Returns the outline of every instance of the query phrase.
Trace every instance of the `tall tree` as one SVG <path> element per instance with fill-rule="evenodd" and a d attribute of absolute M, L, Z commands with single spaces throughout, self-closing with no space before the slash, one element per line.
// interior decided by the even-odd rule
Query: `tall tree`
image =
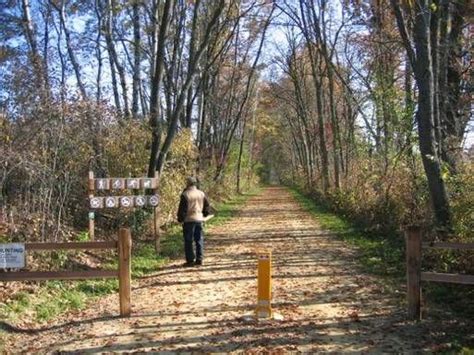
<path fill-rule="evenodd" d="M 47 68 L 47 60 L 46 55 L 43 60 L 38 47 L 36 27 L 31 16 L 31 8 L 29 0 L 21 0 L 22 12 L 22 19 L 23 29 L 29 48 L 29 57 L 37 82 L 41 85 L 40 96 L 43 100 L 47 100 L 51 96 Z"/>
<path fill-rule="evenodd" d="M 73 45 L 70 31 L 67 23 L 65 6 L 66 8 L 66 0 L 61 0 L 59 4 L 53 1 L 51 1 L 52 6 L 56 9 L 59 15 L 60 21 L 61 26 L 64 32 L 67 51 L 75 76 L 76 80 L 82 99 L 86 100 L 88 96 L 86 90 L 85 85 L 82 78 L 81 66 L 75 52 Z"/>
<path fill-rule="evenodd" d="M 436 111 L 434 98 L 436 94 L 434 90 L 434 71 L 432 53 L 433 39 L 437 39 L 437 34 L 431 33 L 431 13 L 433 9 L 431 0 L 416 0 L 413 7 L 401 4 L 398 0 L 391 0 L 396 17 L 398 27 L 414 73 L 418 89 L 418 103 L 415 117 L 418 125 L 419 143 L 422 161 L 428 182 L 429 190 L 435 216 L 438 224 L 443 227 L 451 227 L 451 215 L 446 185 L 443 177 L 441 163 L 437 148 L 436 124 L 435 119 Z M 409 37 L 405 19 L 408 16 L 414 20 L 413 39 Z"/>
<path fill-rule="evenodd" d="M 170 14 L 173 2 L 172 0 L 166 0 L 164 4 L 163 11 L 159 25 L 159 32 L 156 47 L 156 52 L 154 45 L 152 48 L 152 71 L 150 97 L 150 102 L 149 106 L 150 114 L 150 125 L 152 132 L 152 140 L 148 170 L 148 176 L 153 177 L 155 176 L 157 158 L 160 147 L 162 132 L 162 123 L 160 122 L 159 111 L 160 106 L 159 99 L 159 92 L 161 87 L 163 74 L 165 55 L 165 42 L 169 26 Z M 159 8 L 158 4 L 155 4 L 153 15 L 154 20 L 157 21 L 159 17 Z M 154 22 L 154 26 L 158 28 L 158 24 Z"/>
<path fill-rule="evenodd" d="M 132 5 L 133 38 L 133 51 L 134 55 L 133 70 L 132 99 L 132 116 L 136 119 L 138 114 L 140 105 L 139 101 L 141 80 L 141 37 L 140 14 L 140 0 L 133 0 Z"/>
<path fill-rule="evenodd" d="M 125 70 L 118 56 L 113 35 L 114 35 L 114 0 L 106 0 L 105 9 L 104 37 L 106 41 L 108 56 L 112 72 L 114 72 L 116 67 L 119 78 L 122 91 L 123 113 L 125 117 L 128 117 L 130 113 L 129 108 L 128 88 L 127 86 Z M 119 102 L 118 95 L 118 90 L 116 86 L 116 81 L 115 79 L 114 92 L 116 103 Z"/>

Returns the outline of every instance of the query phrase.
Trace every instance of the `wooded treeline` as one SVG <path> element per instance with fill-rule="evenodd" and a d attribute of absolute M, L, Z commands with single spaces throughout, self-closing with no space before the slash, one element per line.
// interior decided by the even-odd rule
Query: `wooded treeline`
<path fill-rule="evenodd" d="M 209 192 L 228 194 L 255 183 L 251 160 L 255 125 L 250 121 L 255 111 L 257 86 L 261 72 L 261 55 L 263 46 L 276 5 L 268 1 L 212 0 L 183 1 L 100 0 L 88 1 L 66 0 L 4 0 L 1 5 L 0 20 L 1 26 L 1 114 L 2 218 L 12 234 L 39 235 L 44 239 L 60 237 L 64 223 L 79 226 L 87 220 L 84 180 L 90 168 L 98 176 L 154 176 L 156 171 L 160 174 L 163 222 L 173 219 L 178 200 L 186 175 L 198 174 Z"/>
<path fill-rule="evenodd" d="M 472 240 L 473 221 L 472 210 L 473 193 L 472 156 L 463 151 L 463 143 L 472 115 L 472 5 L 465 1 L 431 1 L 425 0 L 405 1 L 352 1 L 301 0 L 277 2 L 287 46 L 282 46 L 275 60 L 282 75 L 264 88 L 262 108 L 276 119 L 268 122 L 274 126 L 275 137 L 266 141 L 267 153 L 262 157 L 268 166 L 267 177 L 298 185 L 332 208 L 374 230 L 389 233 L 411 224 L 421 225 L 435 232 L 436 238 Z"/>
<path fill-rule="evenodd" d="M 91 168 L 97 176 L 160 175 L 163 222 L 172 220 L 184 178 L 187 174 L 199 174 L 206 189 L 217 193 L 241 190 L 256 182 L 256 177 L 296 185 L 309 191 L 333 208 L 375 229 L 396 230 L 407 224 L 423 224 L 462 238 L 472 238 L 473 222 L 471 206 L 473 199 L 472 163 L 462 148 L 471 115 L 472 98 L 472 6 L 467 0 L 380 0 L 350 1 L 304 0 L 193 0 L 2 0 L 0 13 L 1 35 L 0 70 L 2 220 L 12 235 L 61 238 L 63 226 L 82 227 L 87 207 L 84 179 Z M 103 214 L 104 222 L 116 223 L 109 213 Z"/>

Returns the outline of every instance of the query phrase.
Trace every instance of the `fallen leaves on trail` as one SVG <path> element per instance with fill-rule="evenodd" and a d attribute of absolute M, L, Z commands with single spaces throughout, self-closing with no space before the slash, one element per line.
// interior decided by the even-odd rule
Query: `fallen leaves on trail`
<path fill-rule="evenodd" d="M 349 315 L 350 319 L 355 322 L 360 322 L 360 320 L 359 315 L 357 311 L 352 311 Z"/>
<path fill-rule="evenodd" d="M 110 339 L 112 340 L 108 340 L 104 345 L 104 347 L 109 347 L 113 346 L 115 342 L 114 339 Z"/>
<path fill-rule="evenodd" d="M 195 352 L 242 352 L 246 354 L 286 354 L 290 352 L 410 352 L 423 350 L 422 336 L 426 333 L 404 332 L 392 310 L 394 302 L 373 277 L 363 274 L 357 268 L 355 251 L 337 239 L 320 230 L 317 221 L 300 207 L 286 190 L 271 187 L 263 194 L 252 199 L 242 211 L 242 215 L 223 225 L 207 230 L 205 266 L 199 268 L 183 269 L 177 261 L 147 278 L 138 280 L 132 292 L 133 316 L 128 319 L 117 319 L 118 305 L 117 295 L 111 295 L 98 300 L 88 309 L 67 315 L 56 320 L 57 328 L 36 334 L 9 334 L 7 350 L 34 352 L 62 352 L 84 350 L 136 352 L 152 351 Z M 257 291 L 257 261 L 254 251 L 263 248 L 273 250 L 273 311 L 283 315 L 282 321 L 255 318 Z M 23 323 L 24 329 L 37 329 L 39 324 Z M 67 342 L 59 343 L 66 336 Z M 60 326 L 71 322 L 72 326 Z"/>

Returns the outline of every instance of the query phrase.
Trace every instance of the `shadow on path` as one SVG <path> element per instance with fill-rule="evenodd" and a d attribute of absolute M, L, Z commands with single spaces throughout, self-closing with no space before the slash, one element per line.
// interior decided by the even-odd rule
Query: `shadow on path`
<path fill-rule="evenodd" d="M 193 268 L 181 268 L 176 260 L 152 274 L 136 279 L 132 291 L 132 318 L 97 315 L 118 313 L 116 294 L 99 300 L 78 315 L 71 313 L 53 325 L 33 328 L 21 328 L 0 322 L 0 327 L 11 334 L 8 346 L 19 351 L 33 352 L 30 344 L 41 344 L 39 352 L 79 353 L 140 351 L 195 352 L 263 351 L 409 353 L 431 350 L 471 324 L 462 321 L 429 319 L 418 323 L 407 322 L 400 295 L 385 289 L 383 281 L 363 272 L 358 265 L 358 252 L 349 247 L 335 234 L 320 230 L 313 216 L 303 210 L 287 190 L 280 188 L 267 188 L 263 194 L 252 198 L 237 217 L 225 224 L 210 228 L 206 240 L 206 256 L 204 266 Z M 273 309 L 284 316 L 284 321 L 249 321 L 243 316 L 254 313 L 256 299 L 256 249 L 272 249 L 273 261 Z"/>

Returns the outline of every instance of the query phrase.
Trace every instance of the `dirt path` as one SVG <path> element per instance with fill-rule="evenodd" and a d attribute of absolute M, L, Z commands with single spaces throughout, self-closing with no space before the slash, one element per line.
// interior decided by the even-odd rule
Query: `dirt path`
<path fill-rule="evenodd" d="M 320 229 L 316 220 L 299 206 L 289 192 L 281 188 L 268 188 L 260 195 L 251 199 L 239 215 L 224 225 L 210 229 L 207 234 L 205 266 L 197 268 L 182 268 L 180 260 L 143 279 L 135 280 L 132 293 L 133 315 L 130 319 L 118 319 L 117 294 L 106 297 L 86 311 L 69 315 L 37 331 L 12 334 L 8 340 L 6 349 L 17 351 L 101 352 L 106 351 L 194 351 L 201 352 L 279 350 L 360 352 L 358 351 L 401 352 L 422 349 L 425 344 L 420 329 L 404 322 L 404 312 L 390 295 L 384 293 L 380 283 L 372 276 L 361 274 L 357 267 L 357 254 L 334 236 Z M 272 248 L 274 259 L 274 309 L 285 317 L 283 321 L 247 322 L 243 316 L 253 311 L 256 297 L 256 258 L 252 251 L 261 248 Z"/>

